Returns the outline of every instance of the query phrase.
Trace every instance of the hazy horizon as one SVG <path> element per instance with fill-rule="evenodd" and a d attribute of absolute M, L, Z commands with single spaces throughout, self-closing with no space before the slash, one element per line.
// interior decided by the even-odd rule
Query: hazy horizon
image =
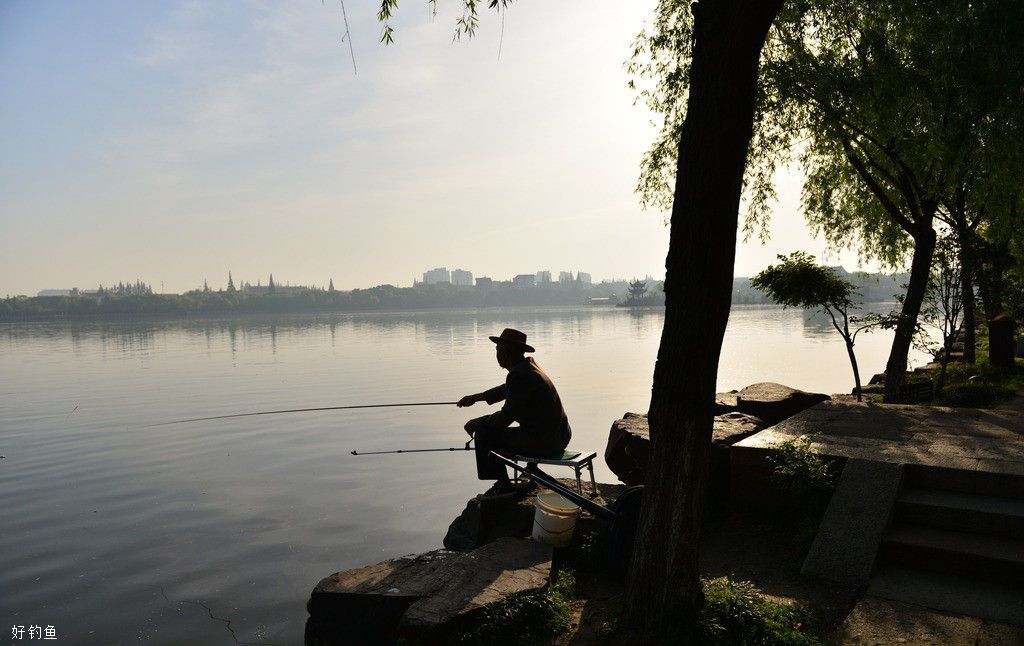
<path fill-rule="evenodd" d="M 224 275 L 222 283 L 215 279 L 206 279 L 198 285 L 174 292 L 167 290 L 161 291 L 160 284 L 153 284 L 143 279 L 138 279 L 145 285 L 151 287 L 154 293 L 181 293 L 201 289 L 206 285 L 213 291 L 223 291 L 227 289 L 228 276 Z M 649 275 L 631 274 L 626 276 L 592 276 L 591 284 L 598 285 L 604 282 L 625 282 L 637 279 L 659 281 L 665 280 L 663 275 Z M 309 283 L 300 283 L 279 275 L 273 278 L 275 285 L 283 286 L 319 288 L 326 289 L 333 280 L 329 275 L 326 280 Z M 234 275 L 232 271 L 231 277 L 236 287 L 241 289 L 243 282 L 254 286 L 265 286 L 269 283 L 270 274 L 254 278 Z M 340 287 L 335 283 L 335 289 L 342 291 L 350 291 L 354 289 L 366 289 L 386 285 L 397 287 L 411 287 L 415 286 L 412 280 L 400 284 L 379 282 L 351 287 Z M 85 291 L 97 289 L 100 285 L 62 285 L 45 287 L 35 291 L 70 289 L 76 288 Z M 119 282 L 123 282 L 127 286 L 134 285 L 136 278 L 129 280 L 109 281 L 101 285 L 106 289 L 116 288 Z M 495 281 L 511 281 L 514 276 L 484 276 L 473 273 L 473 278 L 487 277 Z M 558 270 L 552 270 L 553 277 L 550 284 L 559 285 Z M 887 271 L 875 272 L 870 273 L 879 273 L 891 276 L 894 272 Z M 742 276 L 737 274 L 734 279 L 748 279 L 752 276 Z M 414 277 L 419 285 L 425 284 L 421 277 Z M 847 267 L 841 267 L 850 272 L 859 270 L 851 270 Z M 538 272 L 521 272 L 534 275 Z M 36 293 L 20 295 L 35 296 Z M 8 298 L 16 294 L 5 294 Z M 455 267 L 448 267 L 449 271 Z"/>
<path fill-rule="evenodd" d="M 226 282 L 228 270 L 238 280 L 264 280 L 269 273 L 293 284 L 325 284 L 332 277 L 337 290 L 383 284 L 408 285 L 425 270 L 442 265 L 500 279 L 540 269 L 586 271 L 596 279 L 663 274 L 669 234 L 661 213 L 642 210 L 634 190 L 640 158 L 655 134 L 649 113 L 634 104 L 622 63 L 655 2 L 523 3 L 509 7 L 503 18 L 484 9 L 477 37 L 452 43 L 456 5 L 443 3 L 432 21 L 426 4 L 409 1 L 399 5 L 394 46 L 379 45 L 374 3 L 349 3 L 348 14 L 358 73 L 354 74 L 339 4 L 252 2 L 242 4 L 11 2 L 0 5 L 0 178 L 0 293 L 33 295 L 42 289 L 89 288 L 138 278 L 171 293 Z M 851 270 L 862 268 L 853 252 L 825 256 L 824 243 L 809 236 L 799 210 L 800 175 L 790 171 L 779 175 L 779 198 L 767 246 L 756 240 L 738 245 L 736 276 L 752 276 L 781 253 L 802 249 Z"/>

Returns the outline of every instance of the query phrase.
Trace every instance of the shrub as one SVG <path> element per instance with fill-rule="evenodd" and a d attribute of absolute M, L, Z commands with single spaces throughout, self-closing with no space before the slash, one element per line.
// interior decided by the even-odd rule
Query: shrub
<path fill-rule="evenodd" d="M 803 556 L 808 551 L 816 535 L 821 519 L 834 490 L 838 474 L 834 463 L 824 459 L 811 448 L 818 435 L 812 434 L 798 439 L 785 442 L 769 455 L 768 459 L 774 464 L 773 475 L 775 482 L 787 492 L 790 503 L 782 507 L 783 514 L 779 520 L 791 524 L 790 537 Z"/>
<path fill-rule="evenodd" d="M 979 382 L 971 382 L 948 386 L 944 389 L 935 403 L 945 406 L 985 408 L 990 407 L 1013 397 L 1016 391 L 1013 387 L 1008 385 Z"/>
<path fill-rule="evenodd" d="M 958 363 L 950 363 L 947 369 L 946 385 L 936 399 L 935 404 L 954 407 L 989 407 L 1011 398 L 1024 386 L 1024 366 L 1019 365 L 1011 369 L 993 367 L 983 362 L 973 365 Z"/>
<path fill-rule="evenodd" d="M 811 434 L 801 438 L 785 442 L 769 455 L 769 460 L 774 464 L 773 471 L 775 481 L 796 494 L 830 495 L 834 488 L 837 474 L 832 463 L 825 460 L 811 448 L 820 435 Z"/>

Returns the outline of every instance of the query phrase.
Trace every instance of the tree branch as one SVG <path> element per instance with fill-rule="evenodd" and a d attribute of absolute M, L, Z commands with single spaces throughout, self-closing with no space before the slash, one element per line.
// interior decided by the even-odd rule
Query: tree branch
<path fill-rule="evenodd" d="M 877 182 L 870 172 L 859 158 L 848 140 L 844 138 L 843 147 L 848 159 L 857 173 L 891 216 L 907 233 L 913 235 L 916 229 L 915 223 L 906 217 L 886 192 Z"/>

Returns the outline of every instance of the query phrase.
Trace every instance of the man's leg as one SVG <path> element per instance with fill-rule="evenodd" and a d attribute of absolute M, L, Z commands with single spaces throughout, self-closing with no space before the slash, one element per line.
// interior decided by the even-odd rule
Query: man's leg
<path fill-rule="evenodd" d="M 565 447 L 558 439 L 549 434 L 537 431 L 531 428 L 521 427 L 509 427 L 506 433 L 502 439 L 505 449 L 510 452 L 525 456 L 542 457 L 559 453 Z"/>
<path fill-rule="evenodd" d="M 482 424 L 475 430 L 474 436 L 475 440 L 475 455 L 479 480 L 486 480 L 509 481 L 505 466 L 490 455 L 491 450 L 501 453 L 505 450 L 504 437 L 509 429 L 502 427 L 493 427 Z"/>

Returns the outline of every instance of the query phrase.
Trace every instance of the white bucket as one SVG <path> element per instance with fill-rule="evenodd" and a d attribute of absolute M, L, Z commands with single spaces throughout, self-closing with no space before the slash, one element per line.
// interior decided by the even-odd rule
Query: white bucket
<path fill-rule="evenodd" d="M 537 494 L 535 501 L 535 513 L 532 536 L 534 540 L 547 544 L 553 547 L 566 547 L 570 544 L 577 517 L 580 510 L 578 506 L 557 493 L 549 491 L 542 491 Z"/>

